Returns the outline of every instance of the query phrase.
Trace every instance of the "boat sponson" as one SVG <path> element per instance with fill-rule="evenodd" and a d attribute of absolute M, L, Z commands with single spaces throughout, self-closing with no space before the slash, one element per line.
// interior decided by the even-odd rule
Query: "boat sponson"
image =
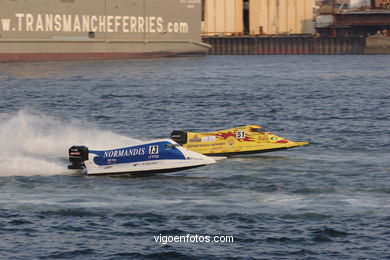
<path fill-rule="evenodd" d="M 175 172 L 179 171 L 186 170 L 203 166 L 207 165 L 205 164 L 203 165 L 189 166 L 177 168 L 163 169 L 156 170 L 138 171 L 123 172 L 105 173 L 96 173 L 88 174 L 88 176 L 114 176 L 112 177 L 121 176 L 125 177 L 128 176 L 143 176 L 156 174 L 163 173 L 168 173 Z"/>
<path fill-rule="evenodd" d="M 222 156 L 229 157 L 239 155 L 244 155 L 255 154 L 272 152 L 277 151 L 285 150 L 293 148 L 298 146 L 292 146 L 290 147 L 284 147 L 267 149 L 257 150 L 248 151 L 238 152 L 231 152 L 213 153 L 206 154 L 204 155 L 211 156 Z M 299 146 L 301 146 L 300 144 Z"/>

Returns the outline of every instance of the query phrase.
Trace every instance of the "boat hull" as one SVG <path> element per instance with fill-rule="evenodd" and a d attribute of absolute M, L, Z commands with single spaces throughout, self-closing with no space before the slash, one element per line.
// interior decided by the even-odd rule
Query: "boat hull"
<path fill-rule="evenodd" d="M 205 133 L 188 132 L 178 131 L 172 131 L 171 138 L 182 145 L 187 149 L 209 156 L 229 156 L 249 154 L 263 153 L 284 150 L 305 145 L 307 145 L 307 142 L 294 142 L 273 134 L 256 125 L 249 125 L 230 129 Z"/>
<path fill-rule="evenodd" d="M 205 55 L 211 46 L 201 42 L 201 1 L 155 0 L 86 0 L 82 1 L 66 0 L 55 0 L 51 1 L 41 0 L 28 1 L 2 0 L 0 4 L 0 62 L 35 61 L 54 61 L 87 60 L 153 58 L 187 55 Z"/>
<path fill-rule="evenodd" d="M 69 150 L 69 155 L 70 165 L 67 167 L 74 173 L 83 173 L 89 175 L 102 176 L 106 175 L 119 176 L 126 176 L 152 174 L 159 173 L 174 172 L 193 168 L 215 163 L 215 160 L 204 155 L 191 151 L 187 150 L 171 140 L 159 140 L 151 142 L 123 148 L 106 150 L 90 150 L 84 146 L 72 146 Z"/>
<path fill-rule="evenodd" d="M 231 152 L 213 153 L 204 154 L 204 155 L 211 156 L 217 156 L 228 157 L 242 155 L 247 155 L 264 153 L 280 151 L 290 149 L 298 146 L 293 146 L 291 147 L 283 147 L 266 149 L 252 150 L 247 151 Z"/>
<path fill-rule="evenodd" d="M 113 172 L 101 173 L 89 173 L 86 175 L 91 176 L 115 176 L 119 177 L 122 176 L 124 177 L 129 176 L 127 177 L 136 176 L 143 176 L 159 174 L 165 173 L 169 173 L 187 170 L 204 166 L 207 164 L 204 164 L 200 165 L 183 167 L 154 170 L 150 170 L 130 171 Z"/>
<path fill-rule="evenodd" d="M 114 60 L 137 59 L 160 58 L 169 57 L 192 56 L 201 56 L 206 54 L 202 51 L 187 51 L 189 52 L 184 51 L 182 52 L 156 52 L 124 53 L 9 53 L 5 54 L 0 52 L 0 62 L 36 62 L 59 61 L 67 61 L 90 60 Z"/>

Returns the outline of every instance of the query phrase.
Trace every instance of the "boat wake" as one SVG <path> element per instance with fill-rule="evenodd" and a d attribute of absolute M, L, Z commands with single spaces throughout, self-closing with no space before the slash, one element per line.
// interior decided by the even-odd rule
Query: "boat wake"
<path fill-rule="evenodd" d="M 125 136 L 116 134 L 112 132 L 103 130 L 84 122 L 72 121 L 68 122 L 40 113 L 34 113 L 22 110 L 17 113 L 9 114 L 0 114 L 0 140 L 2 148 L 0 150 L 0 177 L 7 176 L 22 176 L 63 174 L 67 173 L 68 157 L 67 157 L 69 146 L 80 144 L 93 147 L 97 149 L 104 149 L 116 146 L 136 145 L 141 141 Z"/>

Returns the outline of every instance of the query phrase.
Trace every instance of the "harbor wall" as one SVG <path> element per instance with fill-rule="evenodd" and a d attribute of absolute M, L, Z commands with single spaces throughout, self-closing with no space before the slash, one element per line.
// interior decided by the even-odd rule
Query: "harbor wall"
<path fill-rule="evenodd" d="M 310 36 L 282 37 L 264 37 L 255 36 L 251 37 L 203 37 L 204 42 L 213 46 L 209 51 L 209 55 L 306 55 L 332 55 L 355 54 L 364 54 L 366 43 L 366 39 L 361 37 L 337 38 L 319 38 Z"/>
<path fill-rule="evenodd" d="M 367 37 L 365 52 L 365 54 L 390 54 L 390 36 L 388 35 L 375 35 Z"/>

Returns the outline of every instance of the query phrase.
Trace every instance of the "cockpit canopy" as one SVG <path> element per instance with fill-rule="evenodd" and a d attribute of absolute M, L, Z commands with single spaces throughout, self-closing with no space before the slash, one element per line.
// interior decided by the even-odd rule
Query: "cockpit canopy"
<path fill-rule="evenodd" d="M 264 128 L 260 127 L 262 128 L 251 128 L 251 130 L 249 131 L 254 132 L 260 133 L 269 132 L 264 129 Z"/>

